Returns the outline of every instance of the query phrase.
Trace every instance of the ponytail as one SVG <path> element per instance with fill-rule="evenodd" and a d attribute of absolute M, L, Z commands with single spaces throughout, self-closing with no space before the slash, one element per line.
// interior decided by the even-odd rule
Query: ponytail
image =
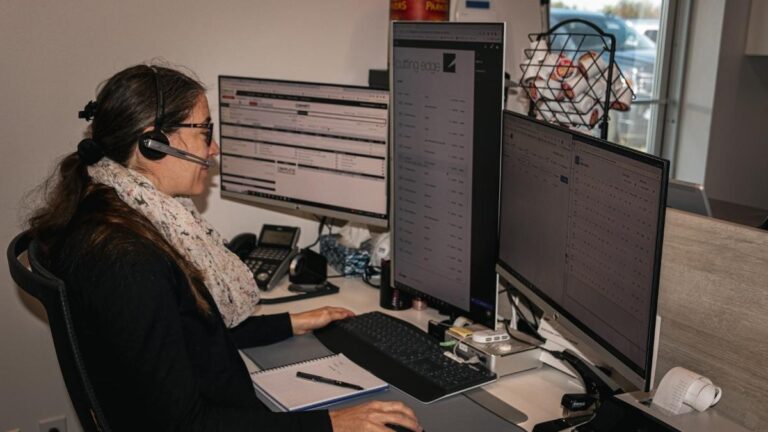
<path fill-rule="evenodd" d="M 29 219 L 29 228 L 34 237 L 41 240 L 41 244 L 47 244 L 47 240 L 53 237 L 69 223 L 77 210 L 79 204 L 91 186 L 90 178 L 87 172 L 87 167 L 78 154 L 74 152 L 64 157 L 59 163 L 56 170 L 39 188 L 43 201 L 42 205 Z"/>

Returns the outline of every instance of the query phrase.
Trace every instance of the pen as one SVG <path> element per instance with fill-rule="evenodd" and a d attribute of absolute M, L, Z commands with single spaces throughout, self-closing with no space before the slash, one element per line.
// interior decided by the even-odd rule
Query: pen
<path fill-rule="evenodd" d="M 307 373 L 299 371 L 295 373 L 298 378 L 306 379 L 311 381 L 323 383 L 333 385 L 340 387 L 348 388 L 358 390 L 364 390 L 364 388 L 358 385 L 345 382 L 312 374 Z"/>

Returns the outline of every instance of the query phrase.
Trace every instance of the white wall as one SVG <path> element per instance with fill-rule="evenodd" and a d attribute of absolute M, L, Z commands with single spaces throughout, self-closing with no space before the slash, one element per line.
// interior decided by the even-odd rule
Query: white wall
<path fill-rule="evenodd" d="M 383 0 L 237 0 L 217 2 L 167 0 L 163 1 L 137 0 L 126 2 L 111 0 L 36 1 L 8 0 L 0 2 L 0 119 L 2 148 L 0 194 L 0 242 L 4 247 L 20 228 L 21 215 L 20 200 L 43 179 L 57 157 L 74 150 L 87 125 L 77 118 L 77 111 L 94 96 L 97 84 L 126 66 L 161 57 L 174 64 L 188 66 L 208 86 L 213 118 L 217 122 L 216 86 L 218 74 L 266 77 L 366 85 L 368 68 L 386 68 L 388 21 L 388 2 Z M 47 324 L 31 312 L 18 288 L 12 282 L 5 265 L 1 266 L 0 304 L 0 432 L 19 427 L 25 432 L 38 431 L 37 420 L 66 413 L 70 432 L 80 430 L 60 376 Z M 255 231 L 263 222 L 295 224 L 304 228 L 303 244 L 313 241 L 317 225 L 309 218 L 295 218 L 256 207 L 221 200 L 215 187 L 202 202 L 206 216 L 226 237 L 245 230 Z"/>
<path fill-rule="evenodd" d="M 31 189 L 41 182 L 59 157 L 74 150 L 87 126 L 76 114 L 96 93 L 96 85 L 124 67 L 157 58 L 192 69 L 208 87 L 213 121 L 218 122 L 216 76 L 223 74 L 366 85 L 368 68 L 387 68 L 388 0 L 233 0 L 218 2 L 169 0 L 159 1 L 73 0 L 65 2 L 38 0 L 5 0 L 0 3 L 0 119 L 4 156 L 0 161 L 0 244 L 5 246 L 21 228 L 25 210 L 22 203 Z M 80 430 L 60 376 L 47 325 L 41 317 L 39 305 L 23 295 L 10 278 L 6 265 L 0 265 L 0 344 L 0 432 L 20 427 L 24 432 L 38 431 L 37 420 L 65 414 L 70 432 Z M 206 216 L 227 238 L 241 231 L 256 231 L 263 222 L 300 225 L 304 233 L 300 244 L 312 243 L 318 225 L 308 216 L 301 217 L 220 199 L 217 178 L 210 192 L 197 202 Z M 538 27 L 537 0 L 515 1 L 517 7 L 527 7 L 524 13 L 501 8 L 501 18 L 508 19 L 508 34 L 518 43 Z"/>

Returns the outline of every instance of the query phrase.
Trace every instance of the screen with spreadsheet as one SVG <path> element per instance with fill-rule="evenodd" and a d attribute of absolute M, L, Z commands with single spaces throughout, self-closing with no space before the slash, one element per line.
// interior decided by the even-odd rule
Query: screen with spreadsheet
<path fill-rule="evenodd" d="M 668 166 L 666 161 L 558 127 L 551 126 L 510 112 L 505 112 L 502 145 L 499 260 L 497 268 L 505 279 L 512 279 L 591 339 L 644 380 L 651 371 Z"/>
<path fill-rule="evenodd" d="M 380 226 L 387 226 L 388 188 L 388 115 L 389 95 L 387 91 L 362 87 L 225 76 L 219 76 L 219 92 L 222 196 L 306 211 L 316 214 Z"/>
<path fill-rule="evenodd" d="M 504 76 L 504 25 L 497 23 L 452 23 L 396 22 L 392 24 L 391 74 L 392 84 L 393 202 L 392 219 L 393 232 L 392 279 L 394 286 L 425 299 L 447 313 L 462 315 L 492 328 L 496 325 L 497 302 L 495 264 L 498 217 L 498 185 Z"/>

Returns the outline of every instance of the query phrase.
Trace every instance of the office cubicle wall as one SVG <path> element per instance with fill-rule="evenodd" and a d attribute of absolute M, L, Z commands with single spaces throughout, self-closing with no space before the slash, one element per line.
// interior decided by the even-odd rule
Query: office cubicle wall
<path fill-rule="evenodd" d="M 768 232 L 668 208 L 667 212 L 659 298 L 659 314 L 662 318 L 661 333 L 656 376 L 657 383 L 670 368 L 681 365 L 708 377 L 723 388 L 723 396 L 716 408 L 719 413 L 752 430 L 768 431 L 768 368 L 765 363 L 768 358 Z"/>

